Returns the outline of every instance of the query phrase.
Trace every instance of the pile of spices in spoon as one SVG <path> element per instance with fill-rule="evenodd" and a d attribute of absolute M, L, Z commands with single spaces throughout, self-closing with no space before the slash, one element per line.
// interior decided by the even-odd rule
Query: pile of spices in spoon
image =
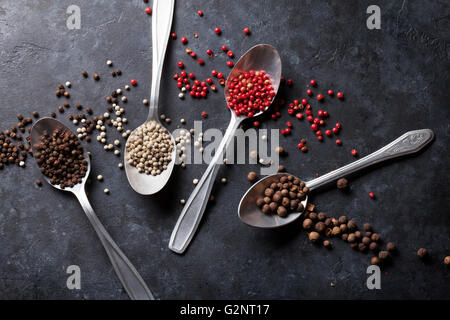
<path fill-rule="evenodd" d="M 50 135 L 47 131 L 40 136 L 40 143 L 33 145 L 34 155 L 41 172 L 49 179 L 51 184 L 58 185 L 62 188 L 71 187 L 82 182 L 83 177 L 86 175 L 88 163 L 84 158 L 82 145 L 78 139 L 73 133 L 62 128 L 56 128 Z"/>
<path fill-rule="evenodd" d="M 299 179 L 291 175 L 284 175 L 265 188 L 264 195 L 257 199 L 256 204 L 264 214 L 277 214 L 282 217 L 286 216 L 291 212 L 303 212 L 304 208 L 302 203 L 309 191 L 309 188 L 305 186 L 305 183 Z"/>
<path fill-rule="evenodd" d="M 165 170 L 172 159 L 171 155 L 174 148 L 169 131 L 153 120 L 147 122 L 142 126 L 137 128 L 132 134 L 126 145 L 126 149 L 128 153 L 126 160 L 128 164 L 137 168 L 139 173 L 150 174 L 154 176 L 161 174 Z"/>
<path fill-rule="evenodd" d="M 243 115 L 249 117 L 253 117 L 256 113 L 264 111 L 270 106 L 272 100 L 275 95 L 275 92 L 268 74 L 262 70 L 258 71 L 250 70 L 251 71 L 241 73 L 233 78 L 231 80 L 226 93 L 227 94 L 226 99 L 228 103 L 228 107 L 234 110 L 235 114 L 239 116 Z"/>

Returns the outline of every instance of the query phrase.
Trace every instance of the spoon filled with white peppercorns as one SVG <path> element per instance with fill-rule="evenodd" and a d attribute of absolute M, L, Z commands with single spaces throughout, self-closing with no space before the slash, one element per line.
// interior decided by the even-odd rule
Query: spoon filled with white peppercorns
<path fill-rule="evenodd" d="M 33 155 L 40 170 L 49 184 L 60 190 L 71 192 L 76 196 L 84 210 L 88 218 L 101 241 L 120 280 L 131 299 L 144 300 L 154 300 L 153 296 L 144 281 L 135 268 L 113 240 L 99 220 L 90 204 L 85 191 L 85 184 L 88 178 L 90 171 L 90 159 L 88 154 L 84 149 L 79 139 L 65 126 L 60 122 L 51 118 L 42 118 L 33 125 L 30 135 Z"/>
<path fill-rule="evenodd" d="M 380 149 L 354 162 L 307 182 L 303 182 L 298 178 L 290 174 L 284 173 L 280 173 L 268 176 L 255 183 L 245 194 L 241 200 L 239 205 L 238 212 L 239 218 L 245 223 L 251 226 L 262 228 L 277 228 L 288 224 L 298 219 L 302 214 L 307 205 L 309 192 L 319 187 L 337 179 L 360 170 L 373 164 L 404 155 L 414 153 L 419 151 L 426 145 L 434 139 L 434 133 L 429 128 L 407 132 L 392 142 Z"/>
<path fill-rule="evenodd" d="M 146 122 L 133 131 L 126 142 L 125 153 L 125 169 L 128 180 L 133 189 L 140 194 L 147 195 L 153 194 L 159 191 L 165 186 L 171 175 L 175 162 L 176 151 L 174 138 L 168 130 L 160 123 L 158 115 L 158 107 L 160 83 L 164 58 L 167 47 L 172 22 L 174 6 L 174 0 L 154 0 L 153 5 L 152 32 L 152 42 L 153 64 L 151 94 L 148 117 Z"/>

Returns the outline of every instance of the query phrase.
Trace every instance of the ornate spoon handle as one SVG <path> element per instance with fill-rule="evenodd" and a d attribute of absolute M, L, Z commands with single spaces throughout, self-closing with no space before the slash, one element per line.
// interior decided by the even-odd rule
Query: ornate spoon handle
<path fill-rule="evenodd" d="M 376 163 L 397 157 L 417 152 L 434 139 L 434 132 L 429 129 L 420 129 L 422 130 L 409 131 L 384 147 L 360 159 L 308 182 L 306 184 L 311 190 L 315 189 L 327 183 L 357 171 L 361 169 Z"/>

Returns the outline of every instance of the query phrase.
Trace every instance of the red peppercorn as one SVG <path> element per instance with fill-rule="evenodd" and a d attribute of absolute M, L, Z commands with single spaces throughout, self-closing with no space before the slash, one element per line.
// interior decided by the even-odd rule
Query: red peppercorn
<path fill-rule="evenodd" d="M 217 72 L 217 76 L 219 79 L 223 78 L 223 74 L 219 72 L 218 74 Z"/>
<path fill-rule="evenodd" d="M 288 79 L 286 82 L 288 86 L 292 86 L 293 84 L 293 83 L 292 79 Z"/>
<path fill-rule="evenodd" d="M 254 121 L 253 124 L 254 127 L 259 127 L 260 126 L 260 122 L 258 121 Z"/>
<path fill-rule="evenodd" d="M 316 82 L 313 78 L 310 82 L 311 86 L 314 86 L 312 87 L 316 86 Z"/>
<path fill-rule="evenodd" d="M 324 120 L 320 120 L 319 123 L 320 126 L 324 126 L 325 125 L 325 121 Z"/>
<path fill-rule="evenodd" d="M 325 133 L 327 136 L 331 136 L 332 134 L 331 130 L 326 130 Z"/>
<path fill-rule="evenodd" d="M 245 35 L 249 35 L 250 33 L 250 29 L 247 27 L 243 29 L 243 31 Z"/>
<path fill-rule="evenodd" d="M 173 75 L 173 79 L 175 79 L 175 80 L 179 78 L 179 74 L 177 73 Z"/>
<path fill-rule="evenodd" d="M 188 41 L 187 37 L 182 37 L 180 41 L 181 41 L 182 44 L 187 44 L 188 42 Z"/>
<path fill-rule="evenodd" d="M 313 94 L 312 90 L 308 89 L 306 92 L 308 96 L 312 96 Z"/>
<path fill-rule="evenodd" d="M 341 124 L 340 123 L 336 123 L 335 126 L 336 128 L 340 129 L 341 128 Z"/>
<path fill-rule="evenodd" d="M 320 101 L 324 100 L 322 99 L 324 98 L 322 94 L 318 94 L 317 96 L 317 100 Z"/>
<path fill-rule="evenodd" d="M 294 109 L 288 109 L 288 113 L 289 115 L 293 115 L 295 111 Z"/>
<path fill-rule="evenodd" d="M 177 34 L 175 33 L 171 33 L 171 38 L 175 40 L 176 38 L 177 40 Z"/>
<path fill-rule="evenodd" d="M 204 65 L 204 63 L 205 63 L 203 59 L 199 58 L 197 61 L 199 65 Z"/>
<path fill-rule="evenodd" d="M 209 56 L 212 56 L 213 55 L 213 51 L 211 49 L 207 49 L 209 50 L 206 50 L 206 54 Z"/>
<path fill-rule="evenodd" d="M 208 115 L 206 111 L 203 111 L 201 114 L 201 115 L 203 118 L 207 118 Z"/>
<path fill-rule="evenodd" d="M 297 146 L 299 149 L 303 148 L 304 144 L 301 142 L 300 143 L 299 142 Z"/>
<path fill-rule="evenodd" d="M 286 128 L 285 131 L 285 132 L 288 136 L 291 132 L 291 129 L 290 128 Z"/>
<path fill-rule="evenodd" d="M 324 115 L 322 110 L 319 110 L 318 112 L 318 116 L 321 117 L 325 116 Z"/>
<path fill-rule="evenodd" d="M 328 94 L 329 96 L 333 96 L 334 93 L 333 90 L 329 89 L 331 90 L 328 90 Z"/>
<path fill-rule="evenodd" d="M 344 96 L 342 92 L 338 92 L 337 95 L 338 98 L 341 99 L 344 97 Z"/>
<path fill-rule="evenodd" d="M 336 134 L 338 133 L 339 129 L 335 127 L 333 129 L 332 127 L 332 132 Z"/>
<path fill-rule="evenodd" d="M 152 11 L 152 8 L 148 7 L 145 9 L 145 11 L 146 13 L 150 15 L 151 15 Z"/>
<path fill-rule="evenodd" d="M 358 154 L 356 149 L 352 149 L 351 152 L 352 156 L 356 157 L 357 155 Z"/>
<path fill-rule="evenodd" d="M 230 68 L 234 66 L 234 62 L 232 61 L 227 61 L 226 63 L 229 68 L 230 66 Z"/>
<path fill-rule="evenodd" d="M 180 72 L 180 76 L 183 78 L 185 78 L 187 76 L 187 72 L 184 70 Z"/>
<path fill-rule="evenodd" d="M 204 15 L 203 12 L 204 11 L 198 10 L 198 12 L 197 12 L 200 17 L 202 17 Z"/>
<path fill-rule="evenodd" d="M 137 82 L 135 79 L 131 79 L 130 82 L 131 85 L 136 86 Z"/>
<path fill-rule="evenodd" d="M 216 70 L 212 70 L 211 73 L 213 76 L 217 76 L 218 72 Z"/>
<path fill-rule="evenodd" d="M 296 118 L 301 119 L 303 119 L 303 114 L 301 113 L 297 113 L 296 116 Z"/>
<path fill-rule="evenodd" d="M 221 29 L 218 27 L 216 27 L 214 31 L 217 35 L 220 35 L 221 33 Z"/>
<path fill-rule="evenodd" d="M 184 68 L 184 63 L 181 61 L 180 60 L 177 64 L 179 68 Z"/>
<path fill-rule="evenodd" d="M 317 124 L 313 123 L 311 126 L 311 128 L 313 131 L 317 131 L 318 127 Z"/>
<path fill-rule="evenodd" d="M 337 145 L 341 145 L 342 143 L 340 139 L 337 139 L 336 142 Z"/>
<path fill-rule="evenodd" d="M 234 54 L 231 50 L 227 52 L 227 55 L 231 58 L 235 57 L 234 56 Z"/>
<path fill-rule="evenodd" d="M 302 98 L 302 105 L 306 105 L 308 102 L 307 103 L 307 99 L 304 98 L 303 100 Z"/>
<path fill-rule="evenodd" d="M 375 194 L 372 192 L 370 192 L 369 195 L 370 198 L 375 198 Z"/>
<path fill-rule="evenodd" d="M 277 119 L 277 115 L 276 114 L 272 114 L 271 117 L 274 121 L 275 120 Z"/>
<path fill-rule="evenodd" d="M 287 121 L 286 125 L 288 126 L 286 127 L 293 127 L 293 123 L 291 121 Z"/>
<path fill-rule="evenodd" d="M 196 58 L 196 56 L 197 56 L 195 52 L 191 52 L 190 55 L 192 58 Z"/>
<path fill-rule="evenodd" d="M 320 141 L 323 141 L 323 136 L 322 135 L 318 135 L 317 139 Z"/>
<path fill-rule="evenodd" d="M 223 50 L 221 51 L 227 52 L 228 50 L 227 46 L 223 45 L 222 45 L 221 49 Z"/>
<path fill-rule="evenodd" d="M 281 129 L 280 132 L 282 136 L 283 134 L 283 137 L 286 133 L 285 130 Z"/>
<path fill-rule="evenodd" d="M 324 111 L 323 114 L 324 117 L 328 117 L 328 111 Z"/>
<path fill-rule="evenodd" d="M 188 77 L 191 79 L 194 79 L 195 78 L 195 74 L 193 73 L 189 73 Z"/>
<path fill-rule="evenodd" d="M 317 130 L 316 133 L 316 135 L 321 136 L 322 136 L 322 134 L 321 130 Z"/>
<path fill-rule="evenodd" d="M 310 114 L 307 118 L 308 123 L 309 122 L 313 122 L 313 118 Z"/>
<path fill-rule="evenodd" d="M 210 78 L 207 78 L 206 81 L 208 84 L 212 84 L 213 82 L 214 81 Z"/>

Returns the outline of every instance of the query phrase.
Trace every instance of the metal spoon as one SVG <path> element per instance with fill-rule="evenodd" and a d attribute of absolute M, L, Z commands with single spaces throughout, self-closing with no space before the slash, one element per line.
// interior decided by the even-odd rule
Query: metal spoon
<path fill-rule="evenodd" d="M 51 184 L 50 179 L 44 176 L 45 180 L 51 185 L 57 189 L 65 191 L 72 192 L 77 198 L 101 241 L 122 284 L 131 299 L 140 300 L 154 300 L 154 298 L 144 281 L 135 268 L 113 240 L 99 220 L 90 204 L 85 192 L 85 184 L 90 172 L 90 158 L 85 150 L 84 158 L 88 163 L 87 173 L 80 183 L 71 188 L 62 189 L 60 186 Z M 60 122 L 51 118 L 42 118 L 33 125 L 31 132 L 31 144 L 33 147 L 41 142 L 41 136 L 46 132 L 50 135 L 56 128 L 71 131 Z"/>
<path fill-rule="evenodd" d="M 358 160 L 310 181 L 305 183 L 308 188 L 312 191 L 319 187 L 342 177 L 360 170 L 371 165 L 390 159 L 417 152 L 434 139 L 434 132 L 429 129 L 423 129 L 421 130 L 409 131 L 384 147 Z M 264 189 L 273 182 L 277 181 L 281 176 L 290 174 L 284 173 L 280 173 L 274 175 L 268 176 L 255 183 L 245 194 L 241 200 L 239 205 L 238 212 L 239 218 L 245 223 L 251 226 L 262 228 L 277 228 L 288 224 L 296 220 L 301 216 L 302 212 L 289 213 L 286 217 L 280 217 L 275 214 L 264 214 L 256 205 L 256 200 L 264 193 Z M 308 197 L 301 203 L 306 209 Z"/>
<path fill-rule="evenodd" d="M 199 224 L 207 204 L 213 184 L 223 157 L 223 152 L 233 138 L 236 130 L 241 122 L 247 118 L 244 116 L 236 116 L 231 108 L 231 120 L 224 136 L 218 147 L 212 160 L 201 179 L 187 201 L 176 224 L 171 236 L 169 244 L 169 248 L 173 251 L 180 254 L 184 252 L 191 241 Z M 231 81 L 231 80 L 243 72 L 251 70 L 265 70 L 270 77 L 275 93 L 278 91 L 281 74 L 281 60 L 279 54 L 275 48 L 266 44 L 261 44 L 253 47 L 244 54 L 239 60 L 228 77 L 225 87 L 225 94 Z M 261 111 L 254 116 L 261 115 Z"/>
<path fill-rule="evenodd" d="M 163 126 L 158 117 L 158 106 L 161 76 L 163 67 L 163 63 L 170 33 L 173 15 L 175 0 L 153 0 L 152 30 L 152 51 L 153 55 L 152 60 L 153 67 L 152 72 L 152 81 L 150 103 L 148 116 L 146 121 L 141 127 L 150 121 L 155 121 Z M 128 153 L 125 147 L 124 156 L 125 170 L 129 182 L 133 189 L 140 194 L 147 195 L 153 194 L 159 191 L 165 186 L 171 175 L 175 162 L 176 155 L 175 140 L 169 131 L 174 148 L 171 156 L 171 160 L 166 169 L 156 176 L 139 173 L 136 167 L 132 166 L 126 161 Z M 131 134 L 127 141 L 127 143 L 136 131 L 135 129 Z"/>

